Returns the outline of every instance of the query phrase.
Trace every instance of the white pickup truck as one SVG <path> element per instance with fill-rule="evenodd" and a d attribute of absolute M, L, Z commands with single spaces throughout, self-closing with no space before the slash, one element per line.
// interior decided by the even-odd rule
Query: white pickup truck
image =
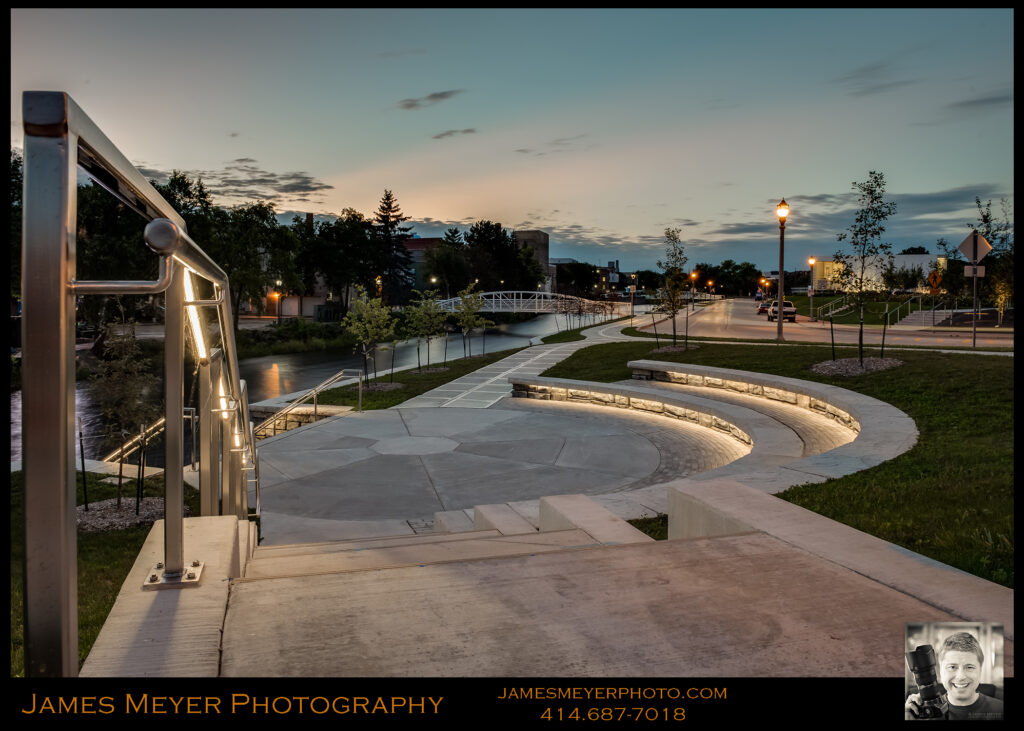
<path fill-rule="evenodd" d="M 794 304 L 789 301 L 783 301 L 783 318 L 795 323 L 797 310 Z M 773 301 L 768 308 L 767 318 L 769 322 L 774 321 L 777 316 L 778 318 L 778 301 Z"/>

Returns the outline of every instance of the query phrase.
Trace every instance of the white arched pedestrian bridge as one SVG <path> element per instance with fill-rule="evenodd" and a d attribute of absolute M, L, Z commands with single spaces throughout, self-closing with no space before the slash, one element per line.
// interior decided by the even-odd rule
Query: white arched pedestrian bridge
<path fill-rule="evenodd" d="M 607 314 L 629 312 L 629 302 L 615 302 L 590 300 L 573 296 L 541 291 L 496 291 L 480 293 L 484 303 L 480 311 L 491 312 L 538 313 Z M 445 312 L 456 312 L 462 298 L 456 297 L 438 301 L 440 309 Z"/>

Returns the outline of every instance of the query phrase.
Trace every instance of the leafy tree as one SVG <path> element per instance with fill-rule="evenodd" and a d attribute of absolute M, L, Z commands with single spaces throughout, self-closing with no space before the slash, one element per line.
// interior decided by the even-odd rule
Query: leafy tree
<path fill-rule="evenodd" d="M 373 236 L 376 269 L 375 276 L 381 276 L 381 295 L 384 303 L 391 305 L 399 305 L 403 303 L 408 294 L 412 277 L 411 268 L 412 258 L 405 245 L 410 236 L 411 227 L 402 227 L 402 223 L 409 220 L 402 212 L 396 198 L 390 190 L 385 190 L 374 219 Z"/>
<path fill-rule="evenodd" d="M 926 247 L 920 246 L 913 246 L 904 249 L 898 253 L 901 255 L 924 255 L 929 253 Z"/>
<path fill-rule="evenodd" d="M 425 259 L 426 275 L 437 277 L 442 286 L 446 300 L 451 297 L 451 292 L 465 287 L 472 279 L 470 265 L 466 257 L 466 247 L 460 231 L 455 227 L 447 229 L 441 244 L 426 252 Z"/>
<path fill-rule="evenodd" d="M 975 229 L 991 244 L 993 250 L 985 257 L 986 276 L 979 281 L 979 296 L 987 295 L 994 300 L 999 312 L 999 319 L 1001 324 L 1006 304 L 1012 299 L 1014 288 L 1013 278 L 1014 248 L 1014 240 L 1011 208 L 1007 198 L 1001 199 L 1002 217 L 992 213 L 990 199 L 983 207 L 979 198 L 975 197 L 978 211 L 978 224 L 967 224 L 968 228 Z"/>
<path fill-rule="evenodd" d="M 684 307 L 684 296 L 689 284 L 689 278 L 686 268 L 688 258 L 685 254 L 685 248 L 679 238 L 680 228 L 666 228 L 664 232 L 666 249 L 664 258 L 656 262 L 658 268 L 662 271 L 663 279 L 661 294 L 661 301 L 658 308 L 661 312 L 668 314 L 672 321 L 673 339 L 673 345 L 677 344 L 676 316 Z"/>
<path fill-rule="evenodd" d="M 493 323 L 478 314 L 485 304 L 482 294 L 474 291 L 477 284 L 473 283 L 458 293 L 459 302 L 456 306 L 455 319 L 462 332 L 464 347 L 464 355 L 471 355 L 471 341 L 467 339 L 472 329 L 489 326 Z"/>
<path fill-rule="evenodd" d="M 837 279 L 843 288 L 849 293 L 859 310 L 860 320 L 858 343 L 858 359 L 863 367 L 863 332 L 865 303 L 883 286 L 878 277 L 880 273 L 892 268 L 891 245 L 881 241 L 887 219 L 896 213 L 896 202 L 884 201 L 885 181 L 883 173 L 870 171 L 865 182 L 852 182 L 853 189 L 858 192 L 859 209 L 854 222 L 847 231 L 836 235 L 839 242 L 849 241 L 852 252 L 837 252 L 833 257 L 838 266 Z"/>
<path fill-rule="evenodd" d="M 230 281 L 234 326 L 237 331 L 241 301 L 255 301 L 261 312 L 263 301 L 276 279 L 291 283 L 296 280 L 291 256 L 297 245 L 289 228 L 279 225 L 272 205 L 263 201 L 235 206 L 228 211 L 226 221 L 211 241 L 207 252 L 223 269 Z"/>
<path fill-rule="evenodd" d="M 405 309 L 407 331 L 417 339 L 417 347 L 418 367 L 420 366 L 419 353 L 420 343 L 425 339 L 427 346 L 427 365 L 430 366 L 430 343 L 435 336 L 442 332 L 446 315 L 440 308 L 437 300 L 438 294 L 437 290 L 430 290 L 423 293 L 413 290 L 418 299 Z"/>
<path fill-rule="evenodd" d="M 544 273 L 534 257 L 532 247 L 519 247 L 513 234 L 502 228 L 500 223 L 488 221 L 476 221 L 465 235 L 465 250 L 473 278 L 478 281 L 483 291 L 504 290 L 521 290 L 534 291 L 544 280 Z"/>
<path fill-rule="evenodd" d="M 559 293 L 588 298 L 592 296 L 594 286 L 599 280 L 594 267 L 590 264 L 575 262 L 561 263 L 556 265 L 556 288 Z"/>
<path fill-rule="evenodd" d="M 381 298 L 370 299 L 363 287 L 356 286 L 356 297 L 352 302 L 343 322 L 345 329 L 356 338 L 357 348 L 361 348 L 364 361 L 364 374 L 368 374 L 367 362 L 374 354 L 379 343 L 388 341 L 394 336 L 395 324 L 390 309 L 385 306 Z"/>
<path fill-rule="evenodd" d="M 349 308 L 349 293 L 356 284 L 367 290 L 375 288 L 374 279 L 378 270 L 370 244 L 372 223 L 360 213 L 351 208 L 345 208 L 333 222 L 322 222 L 317 230 L 315 255 L 317 271 L 322 275 L 327 286 L 340 300 L 345 311 Z"/>

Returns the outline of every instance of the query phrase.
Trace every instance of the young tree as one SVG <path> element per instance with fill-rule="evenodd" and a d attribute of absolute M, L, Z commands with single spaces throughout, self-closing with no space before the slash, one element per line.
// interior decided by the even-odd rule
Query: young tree
<path fill-rule="evenodd" d="M 381 276 L 381 295 L 383 302 L 389 305 L 399 305 L 403 303 L 408 294 L 412 279 L 411 266 L 412 260 L 411 255 L 405 246 L 405 241 L 410 238 L 411 227 L 402 227 L 402 223 L 409 220 L 402 212 L 396 198 L 390 190 L 385 190 L 374 219 L 373 234 L 378 268 L 374 276 Z"/>
<path fill-rule="evenodd" d="M 369 299 L 363 287 L 357 286 L 357 296 L 352 302 L 343 322 L 345 329 L 357 339 L 357 349 L 361 347 L 364 360 L 364 375 L 368 375 L 367 361 L 373 356 L 379 343 L 390 341 L 394 334 L 395 324 L 390 311 L 379 298 Z"/>
<path fill-rule="evenodd" d="M 1014 239 L 1011 206 L 1006 198 L 1001 199 L 1002 218 L 992 212 L 990 199 L 983 207 L 980 198 L 975 197 L 978 211 L 978 220 L 976 224 L 968 223 L 967 227 L 978 231 L 992 246 L 992 250 L 985 259 L 986 276 L 979 280 L 979 296 L 988 295 L 994 300 L 999 312 L 999 323 L 1001 324 L 1006 304 L 1012 299 L 1014 287 L 1013 279 L 1014 249 Z"/>
<path fill-rule="evenodd" d="M 142 425 L 154 423 L 162 411 L 159 379 L 155 379 L 148 369 L 135 336 L 134 323 L 122 321 L 121 325 L 108 325 L 104 332 L 104 355 L 97 372 L 92 378 L 90 384 L 90 395 L 104 416 L 106 435 L 111 441 L 119 445 L 124 443 L 129 435 L 136 435 Z M 124 458 L 120 459 L 117 492 L 117 508 L 121 508 L 123 465 Z"/>
<path fill-rule="evenodd" d="M 420 343 L 425 339 L 427 347 L 427 365 L 430 366 L 430 341 L 443 330 L 445 315 L 440 308 L 437 301 L 438 295 L 437 289 L 421 293 L 415 289 L 413 292 L 417 297 L 416 301 L 405 309 L 406 315 L 406 326 L 408 333 L 417 339 L 417 349 L 418 367 L 421 371 L 419 351 Z"/>
<path fill-rule="evenodd" d="M 853 223 L 847 231 L 836 235 L 839 242 L 849 241 L 852 251 L 848 253 L 840 251 L 833 256 L 838 266 L 837 278 L 841 286 L 849 293 L 859 310 L 860 322 L 858 345 L 858 359 L 863 367 L 863 341 L 864 307 L 874 292 L 880 291 L 883 285 L 880 277 L 881 273 L 892 268 L 893 260 L 890 244 L 881 241 L 887 219 L 896 213 L 896 202 L 884 201 L 885 181 L 883 173 L 870 171 L 865 182 L 852 182 L 853 189 L 858 192 L 857 200 L 860 206 Z"/>
<path fill-rule="evenodd" d="M 658 308 L 661 312 L 668 314 L 672 321 L 673 345 L 677 343 L 676 315 L 685 307 L 684 298 L 689 279 L 686 269 L 688 258 L 685 254 L 685 247 L 681 242 L 679 236 L 681 229 L 677 228 L 666 228 L 664 232 L 666 249 L 664 258 L 657 261 L 657 267 L 662 271 L 663 279 L 661 294 L 661 301 Z"/>
<path fill-rule="evenodd" d="M 494 323 L 482 317 L 478 314 L 485 304 L 482 294 L 474 291 L 476 284 L 472 283 L 457 294 L 460 300 L 455 313 L 456 321 L 463 334 L 464 355 L 467 355 L 467 339 L 472 329 L 485 327 Z M 469 340 L 468 353 L 471 357 L 471 340 Z"/>

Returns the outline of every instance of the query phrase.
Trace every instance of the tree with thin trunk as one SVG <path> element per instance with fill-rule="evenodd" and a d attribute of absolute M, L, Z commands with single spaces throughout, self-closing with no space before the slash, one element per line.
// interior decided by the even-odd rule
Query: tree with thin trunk
<path fill-rule="evenodd" d="M 438 290 L 431 290 L 421 293 L 417 290 L 413 290 L 416 300 L 405 309 L 406 315 L 406 327 L 409 334 L 417 339 L 418 370 L 422 370 L 420 363 L 420 344 L 425 341 L 427 348 L 427 366 L 430 367 L 430 348 L 431 340 L 443 330 L 445 315 L 438 303 Z"/>
<path fill-rule="evenodd" d="M 665 257 L 657 261 L 657 267 L 663 272 L 663 279 L 661 301 L 658 309 L 668 315 L 672 321 L 673 345 L 677 344 L 676 319 L 677 313 L 685 307 L 684 295 L 688 281 L 686 266 L 688 258 L 685 254 L 685 247 L 681 242 L 679 236 L 681 229 L 677 228 L 666 228 L 664 232 L 666 249 Z"/>
<path fill-rule="evenodd" d="M 467 340 L 473 328 L 485 327 L 494 323 L 482 317 L 478 314 L 485 304 L 482 294 L 474 291 L 477 284 L 473 283 L 458 293 L 459 302 L 456 306 L 456 321 L 463 334 L 464 354 L 471 356 L 471 341 L 468 341 L 468 354 L 467 351 Z"/>
<path fill-rule="evenodd" d="M 860 207 L 856 214 L 854 223 L 844 232 L 837 235 L 837 241 L 850 243 L 851 252 L 837 252 L 833 257 L 838 269 L 836 276 L 839 284 L 849 295 L 859 310 L 860 322 L 858 345 L 858 359 L 863 368 L 863 334 L 865 305 L 875 294 L 883 289 L 882 273 L 893 268 L 891 245 L 881 240 L 887 219 L 896 213 L 896 202 L 884 200 L 885 182 L 883 173 L 869 171 L 867 181 L 852 183 Z"/>
<path fill-rule="evenodd" d="M 384 306 L 380 298 L 370 299 L 363 287 L 357 287 L 357 297 L 350 303 L 350 308 L 343 321 L 346 330 L 354 336 L 357 342 L 356 348 L 361 348 L 364 361 L 364 375 L 368 375 L 367 361 L 375 353 L 378 343 L 389 341 L 394 334 L 395 324 L 390 309 Z"/>

